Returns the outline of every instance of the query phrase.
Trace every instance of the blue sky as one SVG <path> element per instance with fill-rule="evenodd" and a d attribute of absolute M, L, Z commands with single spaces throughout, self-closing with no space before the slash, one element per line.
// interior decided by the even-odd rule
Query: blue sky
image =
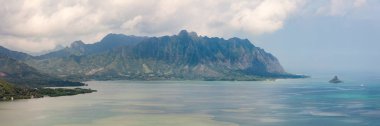
<path fill-rule="evenodd" d="M 376 66 L 380 63 L 380 23 L 380 1 L 376 0 L 216 0 L 111 0 L 107 1 L 99 0 L 11 0 L 0 0 L 1 5 L 0 14 L 0 45 L 15 50 L 36 54 L 50 50 L 60 45 L 66 46 L 76 40 L 82 40 L 86 43 L 93 43 L 98 41 L 108 33 L 120 33 L 132 35 L 157 36 L 176 34 L 183 29 L 196 32 L 200 35 L 214 36 L 227 38 L 234 37 L 248 38 L 255 45 L 261 47 L 277 56 L 286 70 L 293 73 L 305 73 L 328 72 L 332 73 L 351 72 L 380 73 L 380 67 Z"/>
<path fill-rule="evenodd" d="M 346 10 L 345 14 L 337 15 L 309 15 L 295 16 L 286 21 L 286 23 L 283 28 L 271 34 L 267 34 L 254 37 L 255 44 L 264 48 L 270 52 L 274 53 L 280 60 L 282 64 L 288 71 L 304 73 L 341 73 L 346 72 L 355 73 L 380 73 L 380 46 L 380 15 L 379 1 L 367 1 L 367 5 L 361 8 L 353 10 Z M 311 10 L 303 10 L 307 12 Z"/>

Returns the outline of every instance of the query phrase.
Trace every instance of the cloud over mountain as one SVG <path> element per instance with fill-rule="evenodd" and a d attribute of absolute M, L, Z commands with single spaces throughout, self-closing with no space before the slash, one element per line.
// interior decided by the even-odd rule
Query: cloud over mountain
<path fill-rule="evenodd" d="M 110 32 L 119 33 L 145 35 L 156 35 L 173 34 L 182 29 L 188 29 L 204 35 L 228 37 L 238 36 L 242 33 L 248 35 L 258 35 L 271 33 L 283 28 L 286 21 L 293 14 L 302 8 L 305 3 L 311 3 L 304 0 L 220 0 L 216 1 L 212 0 L 110 0 L 106 1 L 102 0 L 28 0 L 16 0 L 12 1 L 0 0 L 0 4 L 3 6 L 0 10 L 0 44 L 13 49 L 30 52 L 35 52 L 52 49 L 57 45 L 66 45 L 72 41 L 80 39 L 86 42 L 94 42 Z M 356 0 L 354 6 L 363 6 L 363 0 Z"/>

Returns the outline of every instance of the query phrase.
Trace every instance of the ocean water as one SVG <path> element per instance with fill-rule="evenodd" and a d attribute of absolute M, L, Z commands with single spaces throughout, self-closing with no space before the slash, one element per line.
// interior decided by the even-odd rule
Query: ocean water
<path fill-rule="evenodd" d="M 329 74 L 305 79 L 288 79 L 272 81 L 156 81 L 90 81 L 88 88 L 97 89 L 96 93 L 51 98 L 49 97 L 38 99 L 18 100 L 10 102 L 0 102 L 0 126 L 124 126 L 306 126 L 375 126 L 380 125 L 380 76 L 371 75 L 367 76 L 345 76 L 339 77 L 346 83 L 338 84 L 331 84 L 326 82 L 333 77 Z"/>

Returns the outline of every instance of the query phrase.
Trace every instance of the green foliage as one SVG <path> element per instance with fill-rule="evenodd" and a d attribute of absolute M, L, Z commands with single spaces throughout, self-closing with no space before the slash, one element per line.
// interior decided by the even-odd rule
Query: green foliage
<path fill-rule="evenodd" d="M 65 96 L 81 94 L 87 93 L 91 93 L 96 91 L 97 90 L 87 89 L 77 88 L 73 89 L 61 88 L 51 89 L 53 88 L 40 88 L 42 89 L 38 89 L 38 93 L 42 95 L 46 95 L 52 97 Z"/>
<path fill-rule="evenodd" d="M 21 99 L 40 98 L 46 96 L 54 97 L 63 96 L 74 95 L 87 93 L 91 93 L 96 91 L 97 90 L 87 89 L 77 88 L 73 89 L 59 88 L 54 89 L 50 88 L 30 88 L 14 86 L 14 85 L 7 82 L 3 80 L 0 80 L 0 101 L 6 101 L 14 99 Z"/>
<path fill-rule="evenodd" d="M 3 80 L 0 80 L 0 101 L 3 100 L 11 100 L 12 98 L 15 99 L 23 99 L 36 98 L 43 97 L 43 95 L 39 94 L 37 90 L 38 89 L 33 89 L 21 87 L 17 87 L 12 84 L 9 83 Z"/>

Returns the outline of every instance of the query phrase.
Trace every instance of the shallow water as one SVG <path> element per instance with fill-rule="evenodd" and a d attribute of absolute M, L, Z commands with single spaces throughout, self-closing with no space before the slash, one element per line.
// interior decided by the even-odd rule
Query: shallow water
<path fill-rule="evenodd" d="M 206 82 L 202 81 L 95 81 L 87 82 L 90 88 L 99 90 L 95 93 L 51 98 L 20 100 L 9 102 L 0 102 L 0 121 L 2 126 L 102 126 L 106 125 L 119 126 L 257 126 L 319 126 L 323 125 L 346 126 L 371 126 L 380 124 L 380 77 L 343 77 L 344 84 L 330 84 L 326 82 L 331 78 L 322 76 L 305 79 L 296 79 L 254 82 L 226 81 L 221 82 L 215 81 Z"/>

